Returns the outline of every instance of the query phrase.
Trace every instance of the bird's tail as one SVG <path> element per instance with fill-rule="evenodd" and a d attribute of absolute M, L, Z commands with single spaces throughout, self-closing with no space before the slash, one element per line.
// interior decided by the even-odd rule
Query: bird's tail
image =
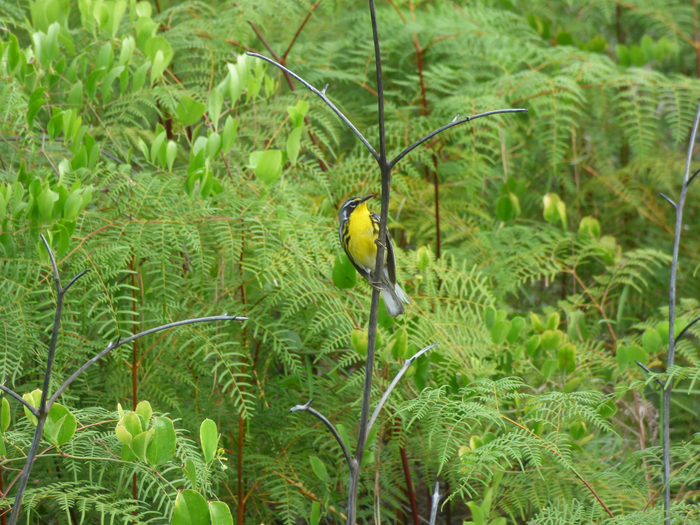
<path fill-rule="evenodd" d="M 396 317 L 404 312 L 404 307 L 402 303 L 409 304 L 411 302 L 409 297 L 401 288 L 398 283 L 392 286 L 390 282 L 384 282 L 382 288 L 382 294 L 387 311 L 391 317 Z"/>

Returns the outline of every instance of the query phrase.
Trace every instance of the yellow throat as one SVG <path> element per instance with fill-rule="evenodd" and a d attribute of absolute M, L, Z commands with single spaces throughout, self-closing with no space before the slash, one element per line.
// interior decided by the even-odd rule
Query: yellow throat
<path fill-rule="evenodd" d="M 370 216 L 366 203 L 361 203 L 350 215 L 348 221 L 348 231 L 349 235 L 348 250 L 355 263 L 367 270 L 373 270 L 376 262 L 377 247 L 375 241 L 378 236 L 378 228 L 376 228 Z"/>

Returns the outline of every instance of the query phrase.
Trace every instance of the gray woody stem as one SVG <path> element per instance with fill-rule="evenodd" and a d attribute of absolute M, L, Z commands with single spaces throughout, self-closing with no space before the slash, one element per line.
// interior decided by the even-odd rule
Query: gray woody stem
<path fill-rule="evenodd" d="M 367 428 L 367 436 L 368 436 L 380 412 L 394 388 L 406 371 L 416 359 L 436 346 L 439 342 L 436 342 L 422 349 L 406 361 L 383 395 L 373 413 Z"/>
<path fill-rule="evenodd" d="M 434 490 L 432 497 L 431 512 L 429 524 L 434 525 L 437 517 L 438 505 L 440 500 L 439 487 L 439 482 L 436 482 Z"/>
<path fill-rule="evenodd" d="M 313 399 L 302 405 L 297 405 L 291 408 L 289 412 L 305 411 L 315 416 L 326 425 L 333 435 L 341 448 L 349 468 L 352 469 L 352 459 L 348 449 L 334 425 L 324 416 L 319 412 L 310 406 L 313 401 Z"/>
<path fill-rule="evenodd" d="M 690 166 L 700 118 L 700 107 L 699 105 L 691 132 L 687 155 L 684 179 L 678 204 L 674 205 L 676 216 L 669 291 L 669 347 L 667 363 L 667 370 L 673 366 L 677 340 L 674 334 L 676 295 L 676 280 L 680 239 L 682 227 L 683 208 L 689 184 L 696 175 L 690 176 Z M 665 524 L 670 525 L 670 465 L 671 461 L 670 454 L 670 405 L 672 389 L 672 382 L 668 381 L 664 384 L 663 405 L 663 471 L 664 493 Z"/>
<path fill-rule="evenodd" d="M 300 82 L 313 93 L 320 97 L 342 120 L 361 141 L 379 164 L 381 179 L 381 209 L 375 268 L 382 268 L 384 262 L 390 194 L 391 171 L 395 164 L 417 147 L 441 132 L 463 123 L 488 115 L 528 111 L 524 109 L 508 109 L 485 112 L 458 120 L 457 117 L 450 123 L 432 132 L 406 148 L 391 161 L 387 160 L 385 131 L 384 98 L 381 57 L 374 0 L 369 0 L 369 6 L 374 44 L 377 85 L 379 139 L 380 145 L 378 153 L 349 120 L 326 96 L 327 84 L 323 90 L 316 89 L 308 82 L 284 66 L 265 56 L 250 52 L 246 54 L 261 59 L 280 69 Z M 432 348 L 434 344 L 422 350 L 406 362 L 396 378 L 392 382 L 373 413 L 372 418 L 368 421 L 371 396 L 371 387 L 374 362 L 380 290 L 375 286 L 372 293 L 368 331 L 368 342 L 362 403 L 357 445 L 354 458 L 350 458 L 346 447 L 330 422 L 307 404 L 294 406 L 290 411 L 308 411 L 321 420 L 331 430 L 346 456 L 350 470 L 347 507 L 347 525 L 355 525 L 356 521 L 360 468 L 369 431 L 391 392 L 413 360 Z"/>
<path fill-rule="evenodd" d="M 29 409 L 38 419 L 32 443 L 23 468 L 13 506 L 9 525 L 16 525 L 19 515 L 24 494 L 32 467 L 39 447 L 44 426 L 52 405 L 65 389 L 90 366 L 117 347 L 150 334 L 170 328 L 187 324 L 224 320 L 246 321 L 246 317 L 220 316 L 215 316 L 185 320 L 167 324 L 140 333 L 119 341 L 115 344 L 110 343 L 107 348 L 88 361 L 66 380 L 51 398 L 47 400 L 54 357 L 60 325 L 64 296 L 68 289 L 81 277 L 86 274 L 88 270 L 81 272 L 68 283 L 65 287 L 61 287 L 57 266 L 51 248 L 42 233 L 40 236 L 49 255 L 52 265 L 53 275 L 57 290 L 57 303 L 52 336 L 50 342 L 45 376 L 40 405 L 37 410 L 29 405 Z M 28 403 L 11 390 L 0 385 L 1 389 L 14 397 L 27 407 Z"/>

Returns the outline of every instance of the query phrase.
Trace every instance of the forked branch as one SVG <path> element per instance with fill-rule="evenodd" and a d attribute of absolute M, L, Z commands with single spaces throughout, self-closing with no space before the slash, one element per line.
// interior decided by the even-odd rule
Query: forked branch
<path fill-rule="evenodd" d="M 7 393 L 19 401 L 37 418 L 37 422 L 33 438 L 20 478 L 12 509 L 9 525 L 16 525 L 21 510 L 22 502 L 32 467 L 37 454 L 46 420 L 53 404 L 71 383 L 76 379 L 88 368 L 108 353 L 120 346 L 150 334 L 178 326 L 189 324 L 213 321 L 246 321 L 247 317 L 242 317 L 223 315 L 184 320 L 156 327 L 108 345 L 107 348 L 89 360 L 62 384 L 49 400 L 47 399 L 50 385 L 52 368 L 61 321 L 62 308 L 65 294 L 72 285 L 81 277 L 86 274 L 88 270 L 83 271 L 73 278 L 65 287 L 61 286 L 60 277 L 54 256 L 49 244 L 44 236 L 40 234 L 41 239 L 48 253 L 51 263 L 53 276 L 57 292 L 56 309 L 52 334 L 49 345 L 46 369 L 39 407 L 33 407 L 11 389 L 0 385 L 0 389 Z"/>
<path fill-rule="evenodd" d="M 349 468 L 352 469 L 353 465 L 352 459 L 349 451 L 347 447 L 339 433 L 332 423 L 324 416 L 319 412 L 310 406 L 313 401 L 313 398 L 303 405 L 296 405 L 290 409 L 290 413 L 302 411 L 307 412 L 313 415 L 326 425 L 338 443 L 342 450 Z"/>

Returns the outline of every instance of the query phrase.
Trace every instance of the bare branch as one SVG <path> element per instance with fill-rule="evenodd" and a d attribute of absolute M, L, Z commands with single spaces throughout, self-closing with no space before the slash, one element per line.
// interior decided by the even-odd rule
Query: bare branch
<path fill-rule="evenodd" d="M 0 389 L 6 393 L 14 398 L 22 404 L 37 418 L 39 414 L 38 409 L 34 407 L 30 404 L 22 397 L 18 394 L 12 390 L 5 386 L 0 384 Z"/>
<path fill-rule="evenodd" d="M 659 193 L 665 200 L 671 204 L 674 209 L 677 209 L 677 206 L 675 202 L 670 198 L 663 193 Z"/>
<path fill-rule="evenodd" d="M 84 371 L 114 349 L 145 336 L 158 332 L 172 328 L 185 325 L 205 322 L 222 321 L 246 321 L 248 317 L 230 316 L 225 315 L 223 316 L 214 316 L 190 319 L 174 322 L 159 326 L 131 336 L 122 340 L 118 340 L 115 344 L 111 343 L 102 351 L 88 361 L 66 380 L 63 383 L 51 398 L 48 403 L 49 410 L 51 406 L 73 381 L 79 377 Z"/>
<path fill-rule="evenodd" d="M 635 363 L 641 368 L 649 374 L 653 374 L 653 372 L 651 371 L 644 365 L 640 362 L 635 360 Z M 663 390 L 664 384 L 660 379 L 656 379 L 657 382 Z"/>
<path fill-rule="evenodd" d="M 58 290 L 60 291 L 61 287 L 60 286 L 60 279 L 55 259 L 52 251 L 43 233 L 39 235 L 41 239 L 44 244 L 50 258 L 53 270 L 53 276 Z"/>
<path fill-rule="evenodd" d="M 435 525 L 436 517 L 437 517 L 438 505 L 440 500 L 439 487 L 439 482 L 436 482 L 432 498 L 431 513 L 430 518 L 429 525 Z"/>
<path fill-rule="evenodd" d="M 674 344 L 677 344 L 686 332 L 695 324 L 700 321 L 700 317 L 699 317 L 690 322 L 685 328 L 684 327 L 676 338 Z"/>
<path fill-rule="evenodd" d="M 686 188 L 700 172 L 700 169 L 698 169 L 691 175 L 686 183 L 685 182 Z"/>
<path fill-rule="evenodd" d="M 83 276 L 92 270 L 89 268 L 85 270 L 84 270 L 77 275 L 63 288 L 63 292 L 65 292 L 78 280 Z"/>
<path fill-rule="evenodd" d="M 502 109 L 485 112 L 457 120 L 457 116 L 448 124 L 439 128 L 420 139 L 405 149 L 389 163 L 389 167 L 393 168 L 396 164 L 399 161 L 414 149 L 436 135 L 448 129 L 463 123 L 483 117 L 495 114 L 508 113 L 527 112 L 527 109 Z"/>
<path fill-rule="evenodd" d="M 373 413 L 367 428 L 366 435 L 368 436 L 370 431 L 380 412 L 394 388 L 406 371 L 416 359 L 436 346 L 439 342 L 435 342 L 419 351 L 406 361 L 383 395 Z"/>
<path fill-rule="evenodd" d="M 310 406 L 313 401 L 313 398 L 303 405 L 297 405 L 289 409 L 290 413 L 302 411 L 307 412 L 313 415 L 326 425 L 335 438 L 342 450 L 349 468 L 352 470 L 353 464 L 351 456 L 347 447 L 334 425 L 324 416 L 319 412 Z"/>
<path fill-rule="evenodd" d="M 378 162 L 379 160 L 379 155 L 364 137 L 336 106 L 329 100 L 325 94 L 325 88 L 321 92 L 299 76 L 284 66 L 265 56 L 255 53 L 248 52 L 247 55 L 259 58 L 277 67 L 300 82 L 312 92 L 321 98 L 341 119 L 362 142 Z"/>

